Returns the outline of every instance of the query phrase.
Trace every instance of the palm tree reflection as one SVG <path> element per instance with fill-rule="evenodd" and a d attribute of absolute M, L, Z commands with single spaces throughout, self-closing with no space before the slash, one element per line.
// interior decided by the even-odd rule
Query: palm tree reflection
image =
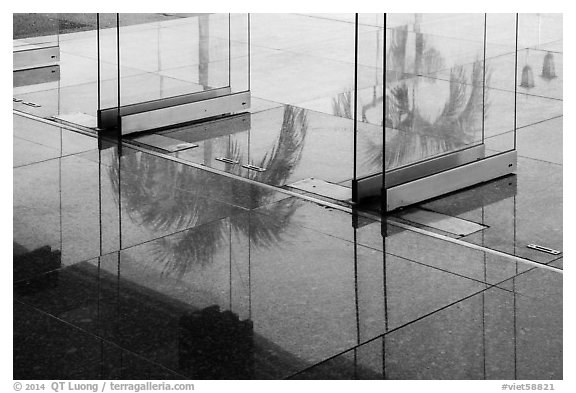
<path fill-rule="evenodd" d="M 420 110 L 415 97 L 416 89 L 411 90 L 408 81 L 402 81 L 396 84 L 393 88 L 387 89 L 387 107 L 385 124 L 392 136 L 385 144 L 385 169 L 391 169 L 412 162 L 459 149 L 479 141 L 483 110 L 483 91 L 482 87 L 483 73 L 482 61 L 475 61 L 472 67 L 471 83 L 469 82 L 463 66 L 455 66 L 450 71 L 449 93 L 440 114 L 432 119 Z M 376 166 L 378 170 L 382 169 L 383 156 L 382 141 L 367 140 L 368 151 L 367 159 L 372 166 Z M 418 82 L 410 81 L 412 85 Z"/>
<path fill-rule="evenodd" d="M 487 99 L 483 94 L 483 78 L 488 84 L 489 72 L 484 79 L 483 61 L 478 60 L 472 63 L 470 72 L 462 65 L 457 65 L 449 69 L 449 82 L 445 83 L 442 79 L 436 76 L 445 69 L 445 61 L 440 52 L 430 45 L 426 36 L 415 26 L 415 53 L 409 56 L 409 38 L 408 25 L 389 30 L 385 94 L 382 90 L 382 85 L 359 92 L 359 108 L 362 122 L 383 125 L 387 128 L 387 138 L 384 151 L 381 138 L 358 138 L 364 145 L 363 164 L 374 170 L 382 171 L 382 164 L 387 169 L 392 169 L 412 162 L 459 149 L 479 141 L 484 106 Z M 345 92 L 333 99 L 333 114 L 352 119 L 352 92 Z M 446 94 L 448 89 L 446 101 L 437 115 L 429 104 Z M 386 96 L 386 118 L 382 118 L 382 104 Z M 362 123 L 358 132 L 362 133 Z M 370 96 L 367 103 L 365 97 Z"/>
<path fill-rule="evenodd" d="M 181 276 L 189 272 L 196 266 L 205 266 L 211 263 L 215 254 L 229 244 L 232 234 L 247 237 L 253 247 L 275 247 L 282 241 L 288 224 L 295 211 L 296 203 L 280 203 L 273 216 L 247 213 L 230 217 L 222 209 L 223 205 L 214 200 L 224 201 L 227 206 L 234 205 L 252 208 L 272 202 L 277 192 L 245 182 L 231 179 L 144 153 L 131 154 L 120 157 L 115 149 L 113 163 L 109 171 L 116 198 L 120 189 L 123 210 L 133 222 L 146 228 L 156 235 L 175 233 L 152 242 L 153 246 L 152 254 L 155 262 L 162 267 L 162 273 Z M 272 185 L 284 185 L 300 160 L 308 127 L 306 110 L 286 105 L 279 135 L 274 145 L 255 165 L 266 169 L 262 172 L 248 172 L 247 177 L 256 181 Z M 243 162 L 245 152 L 233 140 L 227 147 L 227 157 Z M 228 165 L 227 171 L 240 174 L 241 167 Z"/>

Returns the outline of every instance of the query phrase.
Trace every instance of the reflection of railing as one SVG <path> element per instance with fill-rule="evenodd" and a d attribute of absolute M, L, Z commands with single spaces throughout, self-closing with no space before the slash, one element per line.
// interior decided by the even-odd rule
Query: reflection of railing
<path fill-rule="evenodd" d="M 281 223 L 288 223 L 295 211 L 295 203 L 282 204 L 275 212 L 274 217 L 263 214 L 253 214 L 247 219 L 223 219 L 212 221 L 215 217 L 222 217 L 221 204 L 215 203 L 211 195 L 225 196 L 229 204 L 241 206 L 247 197 L 252 205 L 260 206 L 271 202 L 274 192 L 267 188 L 240 181 L 226 181 L 209 172 L 179 164 L 147 154 L 139 153 L 120 156 L 115 149 L 113 163 L 109 171 L 116 198 L 121 198 L 123 211 L 136 223 L 156 232 L 182 232 L 153 241 L 156 262 L 163 266 L 163 272 L 182 275 L 190 271 L 193 266 L 210 263 L 212 256 L 228 240 L 228 230 L 250 237 L 251 244 L 256 247 L 273 247 L 280 242 L 285 228 Z M 300 160 L 308 125 L 305 109 L 287 106 L 284 111 L 283 123 L 276 143 L 257 164 L 265 171 L 249 173 L 250 178 L 271 185 L 283 185 Z M 244 152 L 234 143 L 229 145 L 226 158 L 242 161 Z M 230 165 L 227 170 L 234 172 L 234 167 Z"/>

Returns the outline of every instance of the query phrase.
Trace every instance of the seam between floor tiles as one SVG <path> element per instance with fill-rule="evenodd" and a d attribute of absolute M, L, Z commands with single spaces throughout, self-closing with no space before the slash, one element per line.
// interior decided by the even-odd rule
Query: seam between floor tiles
<path fill-rule="evenodd" d="M 293 15 L 309 18 L 312 18 L 319 19 L 336 23 L 347 23 L 345 24 L 355 25 L 355 21 L 349 21 L 337 19 L 330 18 L 328 17 L 311 14 L 299 13 L 294 13 Z M 380 29 L 382 28 L 382 26 L 374 25 L 363 23 L 359 23 L 360 26 L 365 26 Z"/>
<path fill-rule="evenodd" d="M 547 161 L 545 160 L 519 154 L 518 157 L 521 158 L 528 160 L 534 161 L 545 164 L 549 165 L 553 165 L 558 167 L 563 168 L 563 164 L 562 164 L 555 162 Z M 496 152 L 496 151 L 489 149 L 486 150 L 491 151 Z"/>
<path fill-rule="evenodd" d="M 21 168 L 25 168 L 38 164 L 42 164 L 46 163 L 50 161 L 57 160 L 62 158 L 64 157 L 53 157 L 55 158 L 50 158 L 43 160 L 29 163 L 17 166 L 13 166 L 13 168 L 11 169 L 16 170 Z"/>
<path fill-rule="evenodd" d="M 17 166 L 13 166 L 13 170 L 28 167 L 37 164 L 41 164 L 49 162 L 47 161 L 57 160 L 65 158 L 76 157 L 85 160 L 87 160 L 83 158 L 78 155 L 89 152 L 98 149 L 90 149 L 88 150 L 76 153 L 72 153 L 52 158 L 47 158 L 49 159 L 34 162 Z"/>
<path fill-rule="evenodd" d="M 563 102 L 563 98 L 549 97 L 541 95 L 525 92 L 517 91 L 516 90 L 516 94 L 523 96 L 546 99 Z M 427 75 L 420 75 L 414 74 L 413 77 L 428 78 L 434 80 L 446 82 L 450 82 L 450 78 L 443 78 L 439 76 Z M 485 86 L 486 89 L 489 90 L 514 94 L 515 92 L 514 90 L 512 90 L 500 87 L 492 86 Z M 461 85 L 470 86 L 474 86 L 473 83 L 466 82 Z M 435 73 L 450 71 L 450 69 L 435 71 Z M 368 87 L 364 89 L 371 88 Z"/>
<path fill-rule="evenodd" d="M 517 127 L 516 132 L 524 129 L 550 121 L 559 119 L 563 117 L 563 113 L 558 115 L 555 115 L 549 118 L 544 119 L 528 124 Z M 499 131 L 497 134 L 488 136 L 483 139 L 486 141 L 492 139 L 501 137 L 516 131 L 514 129 L 508 129 L 503 131 Z M 487 150 L 500 153 L 502 152 L 497 150 L 487 148 Z M 402 131 L 398 129 L 390 127 L 391 130 Z M 322 112 L 318 112 L 326 115 L 328 114 Z M 547 99 L 545 96 L 541 98 Z M 353 180 L 351 179 L 345 180 L 346 181 Z M 313 109 L 309 111 L 314 111 Z M 351 119 L 347 119 L 351 121 Z M 308 110 L 310 109 L 305 109 Z M 548 161 L 543 161 L 546 162 Z"/>
<path fill-rule="evenodd" d="M 518 292 L 514 289 L 510 290 L 499 286 L 507 282 L 514 280 L 518 278 L 522 278 L 521 276 L 530 272 L 532 272 L 539 268 L 534 267 L 522 272 L 517 274 L 513 277 L 506 279 L 494 284 L 494 286 L 501 290 L 503 290 L 517 296 L 541 301 L 543 299 L 537 296 L 526 293 Z M 552 263 L 563 257 L 561 257 L 549 262 Z"/>
<path fill-rule="evenodd" d="M 199 198 L 206 199 L 210 200 L 233 207 L 243 210 L 246 212 L 255 210 L 280 202 L 286 199 L 291 197 L 287 196 L 281 199 L 275 201 L 271 201 L 255 207 L 251 208 L 239 205 L 234 203 L 208 197 L 199 195 L 196 196 Z M 13 167 L 13 170 L 17 169 L 24 168 L 37 164 L 42 164 L 53 160 L 72 157 L 75 157 L 85 162 L 97 165 L 102 165 L 107 166 L 104 164 L 99 164 L 87 158 L 81 156 L 81 154 L 92 151 L 90 150 L 82 152 L 71 154 L 59 157 L 52 158 L 45 160 L 22 165 L 21 166 Z M 194 192 L 191 190 L 178 187 L 177 186 L 176 190 L 186 193 L 191 194 Z M 186 229 L 177 231 L 180 232 L 184 231 L 188 229 Z M 231 215 L 226 217 L 232 217 Z"/>
<path fill-rule="evenodd" d="M 55 127 L 62 128 L 79 133 L 83 135 L 89 136 L 97 140 L 98 138 L 96 131 L 88 131 L 80 126 L 76 127 L 63 123 L 62 123 L 33 114 L 16 109 L 13 108 L 13 114 L 53 126 Z"/>
<path fill-rule="evenodd" d="M 442 268 L 431 265 L 421 262 L 415 261 L 405 257 L 391 253 L 385 253 L 387 254 L 419 265 L 424 266 L 452 275 L 473 281 L 477 283 L 486 285 L 493 286 L 501 284 L 501 281 L 495 284 L 491 284 L 491 283 L 474 278 L 462 275 L 462 274 L 443 269 Z M 502 282 L 516 277 L 516 275 L 507 279 L 502 281 Z M 504 288 L 500 288 L 509 292 L 513 292 Z"/>
<path fill-rule="evenodd" d="M 215 202 L 247 211 L 252 211 L 277 203 L 289 198 L 291 197 L 287 195 L 277 200 L 268 201 L 258 205 L 252 208 L 250 207 L 244 206 L 236 202 L 227 201 L 223 199 L 214 197 L 199 195 L 194 195 L 198 198 L 209 200 Z M 100 163 L 96 162 L 96 161 L 86 157 L 82 154 L 94 151 L 95 150 L 90 151 L 82 152 L 74 156 L 84 161 L 86 161 L 95 165 L 100 165 L 107 168 L 112 168 L 112 164 Z M 199 192 L 192 189 L 184 188 L 180 186 L 176 186 L 175 189 L 179 192 L 190 194 L 198 194 Z M 132 171 L 125 170 L 128 173 L 132 173 Z M 150 152 L 146 152 L 147 154 Z"/>
<path fill-rule="evenodd" d="M 131 245 L 120 249 L 107 252 L 96 256 L 85 258 L 67 265 L 32 276 L 21 279 L 13 282 L 13 285 L 22 283 L 33 280 L 40 277 L 69 268 L 78 264 L 89 262 L 95 259 L 102 258 L 134 248 L 175 235 L 183 233 L 187 231 L 194 230 L 202 227 L 205 225 L 209 225 L 225 219 L 235 218 L 249 211 L 245 209 L 247 211 L 243 211 L 224 217 L 205 222 L 199 225 L 187 228 L 142 242 Z"/>
<path fill-rule="evenodd" d="M 517 262 L 523 263 L 534 267 L 538 267 L 552 271 L 560 274 L 564 274 L 562 270 L 537 262 L 521 257 L 509 254 L 504 252 L 467 242 L 445 236 L 417 228 L 409 225 L 394 221 L 389 220 L 390 224 L 401 228 L 433 237 L 470 248 L 513 260 Z"/>
<path fill-rule="evenodd" d="M 260 47 L 277 51 L 290 53 L 298 55 L 308 55 L 293 50 L 294 49 L 298 48 L 298 46 L 281 49 L 262 46 Z M 136 74 L 127 77 L 137 77 L 146 74 L 153 74 L 154 71 L 142 70 L 132 67 L 125 67 L 140 72 Z M 345 64 L 354 64 L 349 62 L 335 59 L 327 58 L 320 56 L 309 55 L 308 56 Z M 563 101 L 563 99 L 548 97 L 527 93 L 517 93 L 528 96 Z M 424 77 L 448 82 L 448 80 L 430 75 L 421 75 L 415 74 L 411 77 Z M 79 86 L 85 86 L 96 83 L 95 82 L 87 82 L 63 86 L 63 88 L 69 88 Z M 513 93 L 514 92 L 506 89 L 488 86 L 489 89 L 505 92 Z M 95 59 L 82 55 L 69 52 L 65 52 L 70 54 L 92 60 L 96 60 Z M 490 58 L 490 60 L 495 58 L 512 54 L 512 53 L 498 55 Z M 189 81 L 172 77 L 167 77 L 176 80 L 189 83 Z M 435 71 L 435 73 L 447 71 L 451 69 L 443 69 L 441 70 Z M 36 92 L 30 92 L 26 93 L 19 94 L 25 96 L 23 95 L 38 93 Z M 113 63 L 104 62 L 109 65 L 113 65 Z M 375 68 L 370 66 L 363 66 L 367 68 Z M 41 90 L 46 91 L 56 90 L 56 89 Z M 317 99 L 317 98 L 305 101 L 308 102 Z M 521 51 L 529 48 L 524 48 L 517 51 Z M 177 69 L 182 67 L 176 67 L 172 69 Z M 464 65 L 473 64 L 474 63 L 468 63 Z M 109 81 L 113 79 L 105 79 Z M 469 85 L 467 82 L 465 85 Z"/>
<path fill-rule="evenodd" d="M 536 122 L 521 126 L 516 128 L 516 130 L 520 130 L 526 128 L 536 125 L 544 123 L 549 121 L 558 119 L 563 117 L 563 114 L 561 114 L 546 119 L 540 120 Z M 515 130 L 511 130 L 509 131 L 502 133 L 504 134 L 510 132 L 514 131 Z M 495 135 L 497 136 L 502 135 L 502 134 L 498 134 L 500 135 Z M 493 137 L 488 137 L 491 138 Z"/>
<path fill-rule="evenodd" d="M 125 247 L 119 250 L 110 251 L 97 256 L 91 257 L 74 262 L 70 265 L 68 265 L 33 276 L 18 280 L 13 284 L 18 284 L 35 279 L 42 276 L 82 263 L 88 262 L 96 258 L 102 258 L 156 241 L 175 235 L 200 228 L 205 225 L 207 225 L 229 218 L 236 218 L 249 212 L 265 215 L 271 218 L 275 218 L 272 214 L 268 214 L 268 212 L 256 211 L 260 209 L 273 204 L 283 202 L 280 200 L 261 206 L 256 209 L 249 209 L 238 207 L 244 211 L 237 212 L 231 215 L 203 223 L 197 226 L 187 228 L 152 239 Z M 354 244 L 365 249 L 374 251 L 401 259 L 405 261 L 436 270 L 441 272 L 486 285 L 496 285 L 471 277 L 422 262 L 418 261 L 393 253 L 383 251 L 373 246 L 362 243 L 354 243 L 353 241 L 331 234 L 326 233 L 306 225 L 298 224 L 293 224 L 297 226 L 349 244 Z M 549 263 L 551 263 L 562 257 L 559 257 Z M 511 277 L 505 280 L 513 278 Z M 501 288 L 507 291 L 507 289 Z"/>
<path fill-rule="evenodd" d="M 563 114 L 559 114 L 545 119 L 539 120 L 535 122 L 517 127 L 516 130 L 517 131 L 527 128 L 550 121 L 558 119 L 563 117 Z M 508 129 L 508 130 L 497 133 L 499 134 L 491 135 L 485 138 L 485 140 L 500 137 L 509 133 L 514 132 L 514 129 Z"/>
<path fill-rule="evenodd" d="M 184 229 L 152 239 L 126 247 L 122 249 L 112 251 L 96 256 L 80 260 L 67 265 L 13 282 L 13 284 L 18 284 L 38 278 L 70 267 L 82 263 L 89 262 L 97 258 L 101 258 L 125 251 L 126 250 L 159 240 L 174 235 L 199 228 L 205 225 L 208 225 L 224 219 L 237 217 L 248 212 L 248 210 L 242 212 L 203 223 L 200 225 Z M 374 247 L 361 243 L 357 243 L 358 246 L 385 254 L 393 256 L 400 259 L 456 276 L 483 284 L 493 286 L 497 286 L 518 276 L 546 265 L 549 265 L 563 258 L 563 254 L 553 259 L 545 264 L 541 263 L 525 271 L 503 280 L 495 284 L 491 284 L 474 278 L 465 276 L 459 273 L 449 271 L 436 266 L 431 265 L 410 259 L 403 256 L 388 252 L 383 251 Z M 356 244 L 348 239 L 344 239 L 334 235 L 322 232 L 304 225 L 296 224 L 296 225 L 321 234 L 330 237 L 334 238 L 347 243 Z M 564 269 L 557 268 L 553 268 L 562 272 Z M 263 214 L 265 213 L 255 211 L 256 214 Z M 506 291 L 510 291 L 504 288 L 499 288 Z M 267 214 L 268 217 L 273 217 Z"/>
<path fill-rule="evenodd" d="M 22 141 L 28 142 L 54 151 L 57 152 L 60 147 L 49 146 L 43 143 L 41 143 L 37 141 L 31 140 L 15 134 L 13 132 L 13 138 L 18 139 Z M 62 139 L 61 136 L 60 139 Z"/>
<path fill-rule="evenodd" d="M 354 215 L 356 215 L 381 222 L 382 218 L 360 211 L 356 211 L 356 208 L 343 206 L 298 193 L 279 187 L 270 185 L 236 175 L 210 167 L 188 161 L 162 153 L 151 151 L 122 141 L 121 143 L 134 150 L 157 156 L 165 159 L 212 173 L 258 186 L 300 198 L 319 205 L 333 208 Z M 389 223 L 407 230 L 450 242 L 465 247 L 474 249 L 534 266 L 540 267 L 563 274 L 561 270 L 532 261 L 531 260 L 467 242 L 441 235 L 404 224 L 398 223 L 388 220 Z M 26 113 L 24 116 L 32 119 L 36 119 L 48 124 L 56 125 L 60 127 L 74 131 L 79 130 L 75 127 L 40 118 Z M 80 131 L 86 135 L 97 136 L 86 131 Z"/>
<path fill-rule="evenodd" d="M 429 37 L 433 37 L 441 39 L 457 40 L 462 42 L 469 43 L 481 43 L 481 41 L 470 39 L 455 38 L 454 36 L 428 32 L 423 34 Z M 352 21 L 351 22 L 333 19 L 326 17 L 317 16 L 304 14 L 300 13 L 295 13 L 292 15 L 315 18 L 333 22 L 337 22 L 346 23 L 354 25 L 356 23 Z M 360 26 L 366 26 L 376 28 L 381 31 L 385 26 L 374 25 L 363 23 L 359 23 Z M 386 29 L 392 31 L 405 24 L 387 26 Z M 561 39 L 552 41 L 546 42 L 539 45 L 545 45 L 555 43 Z M 376 13 L 375 15 L 383 16 L 385 13 Z M 517 49 L 520 50 L 528 49 L 529 47 L 524 48 Z M 412 30 L 408 32 L 414 34 L 416 33 Z M 492 42 L 488 42 L 488 44 L 495 44 Z M 445 19 L 442 23 L 446 23 Z"/>
<path fill-rule="evenodd" d="M 529 298 L 534 298 L 528 295 L 508 290 L 509 289 L 498 287 L 503 283 L 536 269 L 532 268 L 513 277 L 501 281 L 495 284 L 490 284 L 477 281 L 487 287 L 448 304 L 406 323 L 347 349 L 304 369 L 285 377 L 284 379 L 289 379 L 335 358 L 343 354 L 351 351 L 401 329 L 439 312 L 461 302 L 494 288 L 507 292 L 511 294 Z M 182 375 L 175 371 L 161 364 L 157 363 L 118 344 L 103 337 L 93 333 L 60 318 L 60 317 L 38 308 L 36 306 L 16 297 L 14 300 L 31 308 L 40 313 L 57 320 L 73 328 L 116 347 L 126 351 L 156 366 L 158 366 L 177 375 Z M 563 257 L 557 257 L 555 261 Z M 105 255 L 113 254 L 113 252 Z M 450 273 L 456 275 L 455 273 Z"/>
<path fill-rule="evenodd" d="M 89 262 L 97 258 L 103 258 L 115 254 L 156 241 L 191 230 L 194 230 L 221 220 L 228 218 L 237 217 L 247 212 L 239 212 L 233 215 L 207 222 L 197 226 L 188 228 L 139 243 L 117 250 L 111 251 L 97 256 L 86 258 L 68 265 L 32 276 L 15 281 L 14 284 L 19 284 L 39 278 L 81 263 Z M 378 252 L 384 255 L 389 255 L 403 260 L 409 262 L 445 273 L 481 284 L 491 286 L 496 286 L 521 274 L 536 269 L 535 267 L 526 271 L 505 279 L 500 282 L 493 284 L 474 278 L 463 275 L 459 273 L 450 271 L 442 268 L 417 261 L 392 253 L 383 251 L 368 245 L 356 243 L 359 247 Z M 295 224 L 295 225 L 349 244 L 355 244 L 354 242 L 334 235 L 325 233 L 303 225 Z M 508 292 L 514 292 L 504 288 L 499 288 Z M 549 263 L 551 263 L 563 257 L 558 257 Z M 255 212 L 258 215 L 263 213 Z"/>
<path fill-rule="evenodd" d="M 288 190 L 284 188 L 267 184 L 227 172 L 216 169 L 211 167 L 185 160 L 162 153 L 131 144 L 129 141 L 123 140 L 122 144 L 128 148 L 134 150 L 149 154 L 191 167 L 233 179 L 249 183 L 253 185 L 272 190 L 292 196 L 296 196 L 306 200 L 328 206 L 337 206 L 342 211 L 343 207 L 332 203 L 320 200 Z M 31 114 L 14 110 L 17 114 L 28 118 L 37 120 L 51 125 L 61 127 L 73 131 L 77 131 L 83 134 L 97 138 L 96 132 L 91 132 L 77 128 L 71 125 L 56 122 L 52 120 L 41 118 Z M 347 212 L 352 209 L 345 208 Z"/>
<path fill-rule="evenodd" d="M 181 376 L 184 379 L 190 379 L 190 377 L 186 376 L 175 371 L 163 365 L 145 357 L 122 346 L 108 339 L 93 333 L 69 322 L 60 318 L 57 316 L 47 312 L 19 299 L 15 299 L 13 300 L 27 307 L 29 307 L 35 311 L 43 315 L 54 319 L 99 341 L 102 341 L 108 344 L 127 352 L 132 355 L 147 362 L 148 363 L 161 368 L 177 376 Z"/>
<path fill-rule="evenodd" d="M 353 346 L 319 362 L 313 365 L 288 376 L 284 379 L 291 379 L 312 369 L 328 362 L 344 354 L 359 348 L 372 342 L 382 339 L 387 335 L 395 332 L 401 329 L 418 322 L 433 315 L 457 304 L 494 288 L 516 295 L 530 297 L 530 296 L 505 289 L 498 286 L 507 281 L 514 279 L 516 276 L 502 281 L 496 284 L 487 284 L 487 288 L 480 290 L 442 307 L 397 327 L 389 330 L 375 337 Z M 517 276 L 533 270 L 536 268 L 518 274 Z"/>
<path fill-rule="evenodd" d="M 336 235 L 323 232 L 307 225 L 299 224 L 292 224 L 299 227 L 345 242 L 351 244 L 355 244 L 360 247 L 398 258 L 410 262 L 446 273 L 487 285 L 497 285 L 501 283 L 493 284 L 474 278 L 466 276 L 462 274 L 447 270 L 437 266 L 431 265 L 402 256 L 394 253 L 379 249 L 374 246 L 359 242 L 355 243 L 351 240 Z M 274 219 L 274 213 L 258 211 L 254 212 L 258 214 L 263 214 Z M 560 256 L 545 264 L 548 265 L 563 257 Z M 516 276 L 505 279 L 506 281 Z M 508 291 L 507 289 L 501 288 L 502 289 Z M 379 222 L 377 220 L 373 223 Z M 529 271 L 536 268 L 536 267 L 529 270 Z M 283 201 L 277 201 L 278 203 Z M 269 206 L 267 205 L 262 207 Z"/>
<path fill-rule="evenodd" d="M 528 294 L 519 292 L 505 288 L 499 286 L 507 282 L 515 279 L 527 273 L 534 271 L 540 267 L 532 267 L 524 271 L 515 274 L 511 277 L 503 279 L 495 283 L 491 283 L 483 281 L 446 270 L 430 265 L 420 262 L 414 261 L 404 257 L 390 253 L 387 254 L 421 265 L 431 268 L 453 275 L 482 284 L 489 287 L 484 289 L 494 288 L 495 287 L 506 292 L 523 297 L 531 298 L 536 299 L 541 299 L 536 296 L 532 296 Z M 549 262 L 544 265 L 549 265 L 564 257 L 561 256 Z"/>
<path fill-rule="evenodd" d="M 563 54 L 563 50 L 550 50 L 543 48 L 541 48 L 542 46 L 560 43 L 562 43 L 562 47 L 563 45 L 563 37 L 562 39 L 558 39 L 541 44 L 538 44 L 534 46 L 523 48 L 525 49 L 529 49 L 535 51 L 547 52 L 551 52 L 557 54 Z"/>
<path fill-rule="evenodd" d="M 16 114 L 33 120 L 37 120 L 50 125 L 67 129 L 73 132 L 78 132 L 82 134 L 93 138 L 97 138 L 97 136 L 94 132 L 85 130 L 80 130 L 70 125 L 53 121 L 48 119 L 37 118 L 33 115 L 23 112 L 16 111 Z M 98 162 L 82 156 L 86 153 L 99 150 L 97 148 L 83 151 L 49 159 L 12 168 L 14 169 L 56 159 L 73 156 L 78 158 L 98 165 L 109 167 L 113 166 Z M 251 208 L 235 204 L 235 203 L 223 201 L 211 198 L 217 202 L 218 202 L 245 210 L 254 210 L 278 202 L 291 196 L 289 193 L 285 198 L 280 199 L 276 201 L 271 201 L 267 203 Z M 128 143 L 126 144 L 130 149 L 138 150 L 151 155 L 164 154 L 153 150 L 148 150 L 139 146 Z M 179 162 L 179 163 L 199 169 L 197 167 L 189 165 L 190 161 Z M 191 190 L 178 187 L 177 189 L 184 192 L 190 193 Z M 275 191 L 281 191 L 278 187 Z M 258 185 L 262 185 L 264 183 L 257 183 Z M 206 169 L 203 166 L 201 169 Z M 201 197 L 205 198 L 211 199 L 207 197 Z M 285 191 L 284 194 L 288 194 Z"/>
<path fill-rule="evenodd" d="M 395 328 L 389 330 L 381 334 L 363 342 L 355 345 L 349 348 L 319 362 L 309 367 L 295 373 L 285 378 L 286 379 L 290 379 L 305 372 L 336 358 L 346 353 L 359 348 L 365 345 L 380 339 L 389 334 L 397 331 L 432 315 L 436 313 L 444 310 L 456 304 L 469 299 L 470 298 L 488 290 L 495 286 L 490 286 L 490 287 L 480 290 L 464 297 L 458 300 L 441 307 L 438 309 L 421 316 L 411 321 L 405 323 Z"/>
<path fill-rule="evenodd" d="M 306 225 L 298 224 L 293 224 L 293 225 L 327 236 L 349 244 L 354 244 L 365 249 L 375 251 L 380 253 L 384 255 L 388 255 L 413 263 L 445 273 L 469 280 L 471 280 L 481 284 L 490 285 L 494 285 L 475 278 L 470 277 L 435 266 L 431 265 L 421 262 L 396 254 L 390 252 L 384 251 L 373 246 L 366 244 L 352 241 L 352 240 L 343 238 L 336 235 L 326 233 L 314 228 L 310 227 Z M 275 216 L 274 215 L 261 212 L 255 212 L 259 214 L 264 214 L 272 218 Z"/>
<path fill-rule="evenodd" d="M 375 341 L 423 319 L 433 315 L 463 301 L 494 288 L 507 292 L 511 294 L 529 298 L 534 298 L 526 294 L 508 290 L 498 286 L 504 283 L 536 269 L 535 267 L 526 271 L 520 273 L 513 277 L 501 281 L 495 284 L 490 284 L 478 281 L 478 282 L 486 285 L 487 287 L 446 305 L 406 323 L 385 332 L 379 335 L 338 353 L 313 365 L 288 376 L 283 379 L 290 379 L 311 369 L 327 362 L 343 354 L 351 351 L 371 342 Z M 162 365 L 129 350 L 109 340 L 81 328 L 50 313 L 38 308 L 31 304 L 20 299 L 14 299 L 14 300 L 31 308 L 42 314 L 46 315 L 100 340 L 102 340 L 112 345 L 128 352 L 150 363 L 165 369 L 177 375 L 182 375 Z M 562 258 L 561 256 L 550 262 L 551 263 Z M 450 274 L 459 275 L 454 273 Z M 110 255 L 111 253 L 104 255 Z M 407 258 L 399 257 L 403 259 Z"/>
<path fill-rule="evenodd" d="M 248 209 L 244 209 L 245 211 L 238 212 L 230 215 L 205 222 L 199 225 L 187 228 L 168 234 L 145 241 L 128 246 L 121 249 L 102 254 L 96 257 L 90 258 L 89 260 L 96 258 L 104 257 L 116 253 L 121 252 L 150 243 L 156 241 L 175 235 L 201 228 L 206 225 L 210 225 L 223 220 L 229 219 L 236 218 L 241 215 L 248 213 L 249 211 Z"/>
<path fill-rule="evenodd" d="M 60 94 L 60 91 L 80 87 L 86 87 L 92 85 L 97 86 L 97 80 L 93 80 L 95 81 L 90 81 L 65 85 L 58 87 L 45 89 L 36 91 L 32 91 L 14 94 L 15 97 L 28 97 L 35 94 L 46 92 L 58 91 Z M 156 75 L 154 71 L 150 71 L 140 70 L 133 68 L 129 68 L 132 70 L 142 71 L 128 76 L 123 77 L 127 79 L 141 77 L 145 75 Z M 189 84 L 193 84 L 192 82 L 163 75 L 166 79 L 172 79 L 178 82 Z M 106 78 L 102 78 L 103 81 L 110 81 L 117 79 L 113 77 L 108 77 Z M 107 65 L 114 65 L 111 63 L 107 63 Z"/>

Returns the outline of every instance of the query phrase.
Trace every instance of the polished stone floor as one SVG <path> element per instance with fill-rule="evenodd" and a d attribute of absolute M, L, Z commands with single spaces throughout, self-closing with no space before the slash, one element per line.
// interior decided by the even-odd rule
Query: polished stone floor
<path fill-rule="evenodd" d="M 353 174 L 353 123 L 344 111 L 336 112 L 331 104 L 350 91 L 354 21 L 347 15 L 254 15 L 251 22 L 252 112 L 216 122 L 210 126 L 222 135 L 207 139 L 191 128 L 172 130 L 162 136 L 199 144 L 197 148 L 166 154 L 97 138 L 39 118 L 95 110 L 94 32 L 89 30 L 61 36 L 61 84 L 16 88 L 13 96 L 43 104 L 37 108 L 14 103 L 13 130 L 14 379 L 563 379 L 562 255 L 551 255 L 525 247 L 532 243 L 562 251 L 562 36 L 555 16 L 538 19 L 543 34 L 530 34 L 531 17 L 522 18 L 520 59 L 541 64 L 546 53 L 556 54 L 556 79 L 536 78 L 534 88 L 518 91 L 517 174 L 430 201 L 382 218 L 377 204 L 361 206 L 359 211 L 326 204 L 309 192 L 298 195 L 289 184 L 312 177 L 348 187 Z M 491 42 L 493 77 L 489 83 L 493 105 L 486 123 L 488 152 L 508 150 L 514 86 L 506 85 L 511 60 L 508 32 L 495 19 Z M 433 19 L 421 24 L 422 31 L 441 37 L 452 37 L 455 23 L 475 24 L 465 17 L 447 22 Z M 432 214 L 475 229 L 464 234 L 422 219 Z M 378 136 L 378 120 L 368 120 L 359 129 L 359 142 L 367 144 Z M 185 65 L 177 64 L 165 71 L 165 86 L 178 85 Z M 217 161 L 231 154 L 241 161 L 267 168 L 262 173 Z M 127 66 L 126 75 L 157 78 L 144 63 Z M 421 77 L 446 82 L 450 77 L 441 68 Z M 369 36 L 378 29 L 378 22 L 366 19 L 361 31 Z M 373 160 L 358 161 L 360 173 L 374 171 Z M 477 43 L 456 57 L 475 57 Z M 176 20 L 171 28 L 185 30 Z M 241 39 L 233 45 L 246 50 Z M 391 23 L 405 23 L 400 15 Z"/>

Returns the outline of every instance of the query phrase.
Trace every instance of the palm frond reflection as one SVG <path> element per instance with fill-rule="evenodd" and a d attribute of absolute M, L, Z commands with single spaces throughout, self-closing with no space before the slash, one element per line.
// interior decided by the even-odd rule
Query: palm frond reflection
<path fill-rule="evenodd" d="M 167 235 L 150 243 L 151 255 L 163 274 L 173 274 L 181 276 L 190 272 L 196 267 L 209 265 L 218 251 L 229 246 L 231 235 L 246 238 L 253 247 L 277 247 L 282 242 L 291 218 L 297 205 L 293 203 L 282 203 L 272 216 L 261 213 L 243 212 L 234 206 L 246 207 L 250 209 L 273 202 L 277 192 L 268 188 L 256 186 L 250 183 L 227 178 L 141 152 L 120 156 L 115 149 L 113 163 L 108 171 L 116 197 L 120 195 L 123 211 L 133 223 L 146 228 L 156 237 Z M 280 131 L 275 144 L 256 163 L 266 171 L 248 173 L 250 179 L 272 185 L 284 185 L 300 161 L 308 126 L 307 114 L 304 109 L 286 106 Z M 231 141 L 226 148 L 226 157 L 243 163 L 245 152 L 237 142 Z M 238 166 L 226 165 L 229 172 L 239 171 Z"/>
<path fill-rule="evenodd" d="M 483 61 L 477 60 L 468 65 L 455 65 L 445 70 L 446 61 L 439 50 L 433 46 L 426 35 L 419 33 L 408 33 L 408 25 L 390 29 L 386 55 L 387 65 L 385 90 L 381 85 L 358 90 L 358 106 L 361 123 L 386 126 L 386 141 L 384 147 L 382 137 L 371 137 L 366 134 L 358 138 L 361 160 L 360 164 L 373 171 L 388 170 L 470 146 L 481 142 L 482 121 L 488 110 L 488 92 L 482 88 L 489 83 L 490 71 L 484 69 Z M 338 95 L 332 102 L 334 115 L 353 119 L 352 90 Z M 358 132 L 362 133 L 364 124 L 360 123 Z M 383 102 L 387 105 L 384 111 Z M 413 44 L 416 48 L 408 48 Z M 444 76 L 448 73 L 448 81 Z"/>

